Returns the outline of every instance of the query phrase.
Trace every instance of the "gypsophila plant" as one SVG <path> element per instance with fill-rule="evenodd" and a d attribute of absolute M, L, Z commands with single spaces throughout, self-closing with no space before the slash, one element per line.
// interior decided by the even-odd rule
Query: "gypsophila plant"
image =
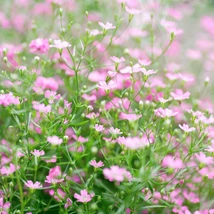
<path fill-rule="evenodd" d="M 1 1 L 0 16 L 0 54 L 1 58 L 0 91 L 0 214 L 73 214 L 168 214 L 172 213 L 185 214 L 214 214 L 214 116 L 213 88 L 214 73 L 214 10 L 209 1 L 187 1 L 167 0 L 163 1 L 117 0 L 9 0 Z"/>

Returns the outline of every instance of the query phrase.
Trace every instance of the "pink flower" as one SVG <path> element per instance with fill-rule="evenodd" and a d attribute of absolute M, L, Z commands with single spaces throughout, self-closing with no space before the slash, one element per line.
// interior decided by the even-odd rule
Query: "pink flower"
<path fill-rule="evenodd" d="M 115 165 L 116 166 L 112 166 L 109 168 L 105 168 L 103 171 L 103 175 L 104 173 L 105 178 L 112 182 L 113 181 L 121 182 L 125 180 L 126 179 L 130 181 L 131 181 L 132 178 L 131 173 L 124 168 L 120 168 L 119 166 Z"/>
<path fill-rule="evenodd" d="M 195 154 L 195 156 L 199 162 L 203 163 L 204 164 L 210 164 L 214 163 L 214 161 L 213 157 L 208 157 L 202 152 Z"/>
<path fill-rule="evenodd" d="M 181 125 L 179 123 L 179 127 L 184 131 L 188 133 L 191 132 L 195 131 L 195 128 L 193 127 L 189 127 L 189 126 L 185 124 Z"/>
<path fill-rule="evenodd" d="M 12 93 L 7 93 L 9 94 L 0 94 L 0 105 L 3 105 L 5 107 L 13 104 L 14 105 L 18 105 L 20 104 L 19 99 L 19 97 L 14 97 Z"/>
<path fill-rule="evenodd" d="M 78 202 L 86 203 L 92 200 L 92 197 L 94 197 L 94 194 L 88 194 L 87 190 L 85 189 L 83 190 L 82 191 L 81 189 L 80 194 L 75 193 L 74 196 L 74 198 L 76 198 Z"/>
<path fill-rule="evenodd" d="M 123 57 L 119 58 L 115 56 L 111 56 L 113 57 L 110 57 L 112 61 L 114 61 L 116 63 L 120 63 L 125 61 L 125 59 Z"/>
<path fill-rule="evenodd" d="M 141 11 L 137 9 L 130 8 L 126 6 L 125 8 L 128 13 L 132 15 L 136 15 L 141 13 Z"/>
<path fill-rule="evenodd" d="M 42 187 L 41 183 L 37 181 L 34 183 L 30 180 L 29 179 L 26 183 L 25 181 L 25 186 L 27 186 L 29 188 L 34 189 L 38 189 L 42 188 Z"/>
<path fill-rule="evenodd" d="M 43 104 L 38 103 L 40 102 L 34 101 L 33 101 L 32 105 L 33 103 L 33 108 L 39 112 L 47 114 L 48 113 L 51 111 L 51 106 L 49 105 L 45 106 L 45 104 L 41 103 Z"/>
<path fill-rule="evenodd" d="M 11 203 L 9 202 L 4 203 L 4 201 L 3 197 L 0 197 L 0 213 L 3 214 L 8 214 L 9 209 L 11 205 Z"/>
<path fill-rule="evenodd" d="M 104 90 L 109 90 L 113 89 L 117 87 L 117 84 L 112 80 L 107 83 L 104 81 L 100 81 L 98 87 Z"/>
<path fill-rule="evenodd" d="M 42 54 L 48 52 L 49 48 L 49 43 L 47 39 L 43 39 L 39 38 L 35 40 L 32 40 L 29 46 L 30 47 L 30 51 L 33 53 L 40 53 Z"/>
<path fill-rule="evenodd" d="M 119 130 L 121 129 L 110 127 L 109 130 L 110 133 L 114 135 L 119 135 L 123 133 Z"/>
<path fill-rule="evenodd" d="M 54 47 L 61 50 L 61 49 L 71 47 L 71 44 L 65 41 L 59 40 L 54 40 L 54 44 L 52 45 L 50 45 L 50 47 Z"/>
<path fill-rule="evenodd" d="M 95 124 L 95 126 L 94 127 L 97 132 L 102 132 L 104 129 L 103 125 Z"/>
<path fill-rule="evenodd" d="M 141 59 L 138 60 L 139 64 L 141 64 L 143 66 L 147 66 L 151 64 L 151 61 L 149 60 L 139 60 Z"/>
<path fill-rule="evenodd" d="M 178 89 L 174 92 L 171 92 L 170 94 L 174 100 L 176 100 L 180 101 L 186 99 L 188 99 L 190 96 L 190 92 L 182 93 L 184 92 L 180 89 Z"/>
<path fill-rule="evenodd" d="M 174 116 L 178 114 L 178 112 L 174 112 L 171 110 L 167 108 L 165 109 L 161 108 L 157 108 L 159 109 L 154 110 L 156 116 L 164 118 L 166 117 L 170 117 Z"/>
<path fill-rule="evenodd" d="M 176 158 L 169 155 L 168 155 L 164 157 L 162 164 L 164 167 L 168 167 L 174 169 L 180 169 L 184 167 L 182 160 L 180 158 Z"/>
<path fill-rule="evenodd" d="M 57 94 L 56 91 L 52 91 L 49 90 L 45 91 L 45 98 L 46 98 L 50 99 L 48 100 L 51 105 L 56 98 L 57 100 L 60 99 L 61 95 L 60 94 L 56 95 Z"/>
<path fill-rule="evenodd" d="M 72 201 L 69 197 L 68 199 L 67 197 L 66 202 L 64 206 L 65 210 L 66 209 L 72 205 Z"/>
<path fill-rule="evenodd" d="M 53 145 L 59 145 L 64 141 L 62 139 L 57 136 L 49 136 L 47 139 L 47 141 Z"/>
<path fill-rule="evenodd" d="M 42 150 L 41 151 L 34 149 L 34 151 L 30 153 L 37 157 L 42 156 L 46 153 Z"/>
<path fill-rule="evenodd" d="M 142 115 L 132 114 L 127 114 L 123 112 L 121 112 L 119 116 L 120 119 L 129 120 L 129 121 L 133 121 L 137 120 L 142 117 Z"/>
<path fill-rule="evenodd" d="M 156 71 L 152 70 L 147 70 L 144 68 L 142 68 L 141 71 L 144 75 L 149 76 L 149 75 L 157 73 Z"/>
<path fill-rule="evenodd" d="M 113 26 L 113 24 L 108 22 L 105 24 L 101 22 L 99 22 L 99 25 L 105 30 L 115 29 L 117 27 Z"/>
<path fill-rule="evenodd" d="M 5 167 L 5 166 L 0 169 L 0 173 L 3 175 L 8 175 L 6 176 L 10 175 L 16 171 L 16 168 L 14 164 L 10 163 L 10 166 L 9 167 Z"/>
<path fill-rule="evenodd" d="M 119 137 L 117 140 L 118 143 L 122 145 L 126 145 L 124 146 L 132 150 L 136 150 L 141 149 L 147 146 L 151 143 L 153 143 L 154 140 L 152 138 L 148 138 L 145 134 L 143 137 Z"/>
<path fill-rule="evenodd" d="M 90 165 L 96 167 L 94 168 L 99 168 L 105 165 L 103 163 L 102 161 L 96 162 L 95 160 L 91 160 L 89 163 Z"/>

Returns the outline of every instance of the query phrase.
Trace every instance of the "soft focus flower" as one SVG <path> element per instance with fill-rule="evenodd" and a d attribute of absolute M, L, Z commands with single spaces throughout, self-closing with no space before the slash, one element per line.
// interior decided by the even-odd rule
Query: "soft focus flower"
<path fill-rule="evenodd" d="M 185 124 L 181 125 L 179 123 L 179 127 L 184 131 L 188 133 L 191 132 L 195 131 L 195 128 L 193 127 L 189 127 L 189 126 Z"/>
<path fill-rule="evenodd" d="M 59 145 L 64 141 L 62 139 L 57 136 L 49 136 L 47 139 L 47 141 L 53 145 Z"/>
<path fill-rule="evenodd" d="M 68 199 L 67 197 L 66 202 L 64 206 L 65 210 L 66 209 L 72 205 L 72 201 L 69 197 Z"/>
<path fill-rule="evenodd" d="M 94 196 L 94 194 L 89 194 L 86 189 L 83 190 L 82 191 L 81 189 L 80 194 L 75 193 L 74 196 L 74 198 L 76 198 L 78 202 L 85 203 L 89 202 L 90 201 L 91 201 Z"/>
<path fill-rule="evenodd" d="M 188 92 L 182 93 L 184 92 L 180 89 L 178 89 L 174 92 L 171 92 L 170 94 L 174 100 L 176 100 L 180 101 L 186 99 L 188 99 L 190 96 L 190 92 Z"/>
<path fill-rule="evenodd" d="M 98 87 L 104 90 L 109 90 L 113 89 L 117 87 L 117 84 L 112 80 L 111 80 L 107 83 L 104 81 L 100 81 Z"/>
<path fill-rule="evenodd" d="M 49 43 L 47 39 L 43 39 L 39 38 L 35 40 L 32 40 L 29 46 L 30 47 L 30 51 L 33 53 L 40 53 L 42 54 L 48 52 L 49 48 Z"/>
<path fill-rule="evenodd" d="M 119 116 L 119 118 L 124 120 L 133 121 L 137 120 L 142 117 L 142 115 L 132 114 L 127 114 L 123 112 L 121 112 Z"/>
<path fill-rule="evenodd" d="M 119 130 L 121 129 L 110 127 L 109 130 L 110 133 L 114 135 L 119 135 L 123 133 Z"/>
<path fill-rule="evenodd" d="M 103 125 L 95 124 L 94 129 L 98 132 L 102 132 L 104 129 Z"/>
<path fill-rule="evenodd" d="M 117 27 L 113 26 L 113 24 L 108 22 L 105 24 L 101 22 L 99 22 L 99 24 L 102 28 L 106 30 L 114 29 Z"/>
<path fill-rule="evenodd" d="M 37 157 L 42 156 L 46 153 L 42 150 L 41 151 L 34 149 L 34 151 L 30 153 Z"/>
<path fill-rule="evenodd" d="M 105 178 L 112 182 L 113 181 L 121 182 L 125 180 L 126 179 L 130 181 L 131 181 L 132 178 L 131 173 L 124 168 L 120 168 L 119 166 L 112 166 L 109 168 L 105 168 L 103 171 L 103 175 L 104 173 Z"/>
<path fill-rule="evenodd" d="M 159 109 L 154 110 L 156 116 L 164 118 L 166 117 L 170 117 L 174 116 L 178 114 L 178 112 L 174 112 L 171 110 L 167 108 L 165 109 L 161 108 L 157 108 Z"/>
<path fill-rule="evenodd" d="M 66 41 L 58 40 L 54 40 L 54 44 L 52 45 L 50 45 L 50 47 L 54 47 L 58 49 L 61 49 L 71 47 L 71 44 Z"/>
<path fill-rule="evenodd" d="M 26 183 L 25 181 L 25 186 L 27 186 L 29 188 L 34 189 L 38 189 L 42 188 L 42 187 L 41 183 L 37 181 L 34 183 L 30 180 L 29 179 Z"/>
<path fill-rule="evenodd" d="M 5 202 L 4 204 L 4 200 L 3 197 L 0 197 L 0 213 L 3 214 L 8 214 L 9 209 L 11 205 L 11 203 L 9 202 Z"/>
<path fill-rule="evenodd" d="M 116 63 L 120 63 L 125 61 L 125 59 L 123 57 L 119 58 L 115 56 L 111 56 L 113 57 L 110 57 L 112 61 L 114 61 Z"/>
<path fill-rule="evenodd" d="M 103 163 L 102 161 L 96 162 L 96 160 L 91 160 L 89 163 L 90 165 L 96 167 L 94 168 L 99 168 L 105 165 Z"/>

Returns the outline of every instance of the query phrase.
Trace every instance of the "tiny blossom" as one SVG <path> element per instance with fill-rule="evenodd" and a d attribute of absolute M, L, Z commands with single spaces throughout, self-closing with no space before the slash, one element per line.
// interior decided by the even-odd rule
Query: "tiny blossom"
<path fill-rule="evenodd" d="M 91 160 L 89 163 L 90 165 L 96 167 L 94 168 L 98 168 L 104 166 L 103 162 L 102 161 L 96 162 L 96 160 Z"/>
<path fill-rule="evenodd" d="M 49 105 L 45 106 L 45 104 L 41 103 L 43 104 L 38 103 L 40 102 L 34 101 L 33 101 L 32 105 L 33 103 L 33 108 L 39 112 L 43 113 L 47 113 L 46 114 L 50 112 L 51 110 L 51 106 Z"/>
<path fill-rule="evenodd" d="M 164 157 L 162 164 L 164 167 L 167 167 L 175 169 L 180 169 L 184 167 L 184 165 L 181 159 L 179 158 L 175 158 L 169 155 L 168 155 Z"/>
<path fill-rule="evenodd" d="M 103 125 L 95 124 L 95 126 L 94 127 L 97 132 L 102 132 L 104 129 Z"/>
<path fill-rule="evenodd" d="M 47 141 L 53 145 L 59 145 L 64 141 L 62 139 L 57 136 L 49 136 L 47 139 Z"/>
<path fill-rule="evenodd" d="M 76 198 L 78 202 L 85 203 L 89 202 L 90 201 L 91 201 L 94 196 L 94 194 L 89 194 L 86 189 L 83 190 L 82 191 L 81 189 L 80 194 L 75 193 L 74 196 L 74 198 Z"/>
<path fill-rule="evenodd" d="M 170 117 L 174 116 L 178 114 L 178 112 L 174 112 L 171 110 L 167 108 L 165 109 L 161 108 L 157 108 L 159 109 L 154 110 L 155 115 L 159 117 L 165 118 L 166 117 Z"/>
<path fill-rule="evenodd" d="M 20 104 L 19 97 L 13 97 L 15 96 L 11 93 L 7 93 L 9 94 L 0 94 L 0 105 L 3 105 L 5 107 L 13 104 L 14 105 L 18 105 Z"/>
<path fill-rule="evenodd" d="M 141 11 L 137 9 L 130 8 L 126 6 L 125 8 L 128 13 L 132 15 L 136 15 L 141 13 Z"/>
<path fill-rule="evenodd" d="M 94 119 L 99 117 L 99 115 L 101 114 L 92 112 L 86 115 L 86 117 L 90 119 Z"/>
<path fill-rule="evenodd" d="M 30 51 L 33 53 L 42 53 L 40 54 L 46 53 L 49 49 L 49 43 L 47 39 L 43 39 L 39 38 L 35 40 L 32 40 L 29 46 L 30 47 Z"/>
<path fill-rule="evenodd" d="M 51 184 L 55 184 L 60 183 L 65 180 L 63 179 L 65 178 L 53 178 L 49 176 L 46 176 L 46 178 L 45 182 Z"/>
<path fill-rule="evenodd" d="M 190 92 L 188 92 L 182 93 L 184 92 L 180 89 L 178 89 L 174 92 L 171 92 L 170 94 L 174 100 L 176 100 L 180 101 L 186 99 L 188 99 L 190 96 Z"/>
<path fill-rule="evenodd" d="M 143 66 L 147 66 L 151 64 L 151 61 L 149 60 L 139 60 L 141 59 L 138 60 L 139 64 L 141 64 Z"/>
<path fill-rule="evenodd" d="M 167 99 L 165 99 L 161 97 L 158 98 L 158 99 L 161 103 L 165 103 L 171 101 L 172 99 L 171 98 Z"/>
<path fill-rule="evenodd" d="M 52 45 L 50 45 L 50 47 L 54 47 L 58 49 L 61 49 L 71 47 L 71 44 L 66 41 L 58 40 L 54 40 L 54 44 Z"/>
<path fill-rule="evenodd" d="M 131 73 L 129 74 L 133 73 L 137 73 L 141 71 L 142 70 L 140 65 L 138 63 L 133 66 L 127 66 L 119 71 L 121 72 L 120 73 L 126 74 L 127 73 Z"/>
<path fill-rule="evenodd" d="M 109 130 L 110 133 L 116 135 L 122 134 L 123 133 L 119 130 L 121 129 L 110 127 Z"/>
<path fill-rule="evenodd" d="M 42 187 L 41 183 L 37 181 L 34 183 L 30 180 L 29 179 L 26 183 L 25 181 L 25 186 L 26 186 L 31 189 L 38 189 L 42 188 Z"/>
<path fill-rule="evenodd" d="M 112 77 L 116 76 L 117 72 L 112 71 L 108 71 L 108 73 L 109 77 L 114 78 Z"/>
<path fill-rule="evenodd" d="M 99 24 L 102 28 L 106 30 L 114 29 L 117 27 L 113 26 L 113 24 L 108 22 L 105 24 L 101 22 L 99 22 Z"/>
<path fill-rule="evenodd" d="M 105 178 L 112 182 L 113 181 L 121 182 L 125 180 L 126 179 L 130 181 L 131 181 L 132 178 L 131 173 L 124 168 L 120 168 L 119 166 L 115 165 L 116 166 L 112 166 L 109 168 L 105 168 L 103 171 L 103 175 L 104 173 Z"/>
<path fill-rule="evenodd" d="M 179 123 L 179 127 L 184 131 L 188 133 L 191 132 L 195 131 L 195 128 L 193 127 L 189 127 L 189 126 L 185 124 L 181 125 Z"/>
<path fill-rule="evenodd" d="M 119 116 L 119 118 L 124 120 L 133 121 L 137 120 L 142 117 L 142 115 L 132 114 L 127 114 L 123 112 L 121 112 Z"/>
<path fill-rule="evenodd" d="M 112 80 L 107 83 L 104 81 L 100 81 L 98 87 L 104 90 L 109 90 L 113 89 L 117 87 L 117 84 Z"/>
<path fill-rule="evenodd" d="M 11 205 L 11 203 L 9 202 L 5 202 L 4 204 L 4 200 L 3 197 L 0 197 L 0 213 L 3 214 L 8 214 L 9 209 Z"/>
<path fill-rule="evenodd" d="M 142 68 L 141 71 L 144 75 L 149 76 L 149 75 L 157 73 L 156 71 L 152 70 L 147 70 L 144 68 Z"/>
<path fill-rule="evenodd" d="M 72 205 L 72 201 L 69 197 L 68 199 L 67 197 L 66 202 L 64 206 L 65 210 L 66 209 Z"/>
<path fill-rule="evenodd" d="M 3 175 L 8 175 L 6 176 L 10 175 L 16 171 L 16 168 L 14 164 L 10 163 L 10 166 L 9 167 L 5 167 L 5 166 L 0 169 L 0 173 Z"/>
<path fill-rule="evenodd" d="M 60 94 L 56 95 L 57 94 L 56 91 L 52 91 L 49 90 L 45 91 L 45 98 L 46 98 L 50 99 L 48 100 L 51 105 L 55 99 L 60 99 L 61 95 Z"/>
<path fill-rule="evenodd" d="M 113 56 L 111 57 L 110 57 L 112 61 L 114 61 L 116 63 L 120 63 L 125 61 L 126 60 L 122 57 L 120 58 Z"/>
<path fill-rule="evenodd" d="M 46 153 L 42 150 L 41 151 L 34 149 L 34 151 L 30 153 L 37 157 L 42 156 Z"/>
<path fill-rule="evenodd" d="M 210 164 L 214 163 L 214 161 L 213 157 L 208 157 L 202 152 L 195 154 L 195 156 L 199 162 L 206 164 Z"/>

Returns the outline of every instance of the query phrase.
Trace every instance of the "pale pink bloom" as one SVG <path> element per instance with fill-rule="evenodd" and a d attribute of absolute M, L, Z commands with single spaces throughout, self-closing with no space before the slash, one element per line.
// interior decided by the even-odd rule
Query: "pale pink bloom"
<path fill-rule="evenodd" d="M 75 193 L 74 196 L 74 198 L 76 198 L 78 202 L 86 203 L 90 201 L 91 201 L 94 196 L 94 194 L 89 194 L 86 189 L 83 190 L 82 191 L 81 189 L 80 194 Z"/>
<path fill-rule="evenodd" d="M 119 116 L 120 119 L 126 120 L 133 121 L 137 120 L 142 117 L 142 115 L 132 114 L 127 114 L 123 112 L 121 112 Z"/>
<path fill-rule="evenodd" d="M 197 121 L 200 121 L 205 124 L 213 124 L 214 122 L 214 118 L 212 114 L 209 118 L 208 118 L 203 115 L 199 116 L 197 119 Z"/>
<path fill-rule="evenodd" d="M 82 97 L 83 98 L 88 101 L 96 101 L 97 99 L 96 95 L 93 95 L 83 94 Z"/>
<path fill-rule="evenodd" d="M 119 130 L 121 129 L 110 127 L 109 130 L 110 133 L 114 135 L 119 135 L 123 133 Z"/>
<path fill-rule="evenodd" d="M 154 110 L 155 115 L 159 117 L 165 118 L 166 117 L 170 117 L 174 116 L 178 114 L 178 112 L 174 112 L 171 110 L 167 108 L 165 109 L 161 108 L 157 108 L 159 109 Z"/>
<path fill-rule="evenodd" d="M 44 106 L 46 105 L 42 103 L 41 105 L 39 102 L 35 101 L 32 102 L 33 106 L 33 110 L 34 109 L 39 112 L 47 114 L 48 113 L 51 111 L 51 106 L 50 105 Z"/>
<path fill-rule="evenodd" d="M 194 76 L 193 76 L 189 74 L 185 74 L 179 73 L 178 75 L 178 79 L 179 78 L 184 81 L 187 82 L 193 82 L 195 80 Z"/>
<path fill-rule="evenodd" d="M 30 153 L 37 157 L 43 156 L 45 153 L 43 150 L 39 151 L 39 150 L 34 149 L 34 151 Z"/>
<path fill-rule="evenodd" d="M 49 136 L 47 139 L 47 141 L 53 145 L 59 145 L 64 141 L 62 139 L 57 136 Z"/>
<path fill-rule="evenodd" d="M 64 108 L 68 110 L 72 104 L 72 102 L 69 103 L 67 100 L 64 100 Z"/>
<path fill-rule="evenodd" d="M 50 191 L 49 189 L 49 193 L 52 197 L 53 195 L 53 198 L 57 200 L 59 202 L 63 199 L 65 198 L 66 194 L 61 188 L 60 188 L 57 189 L 57 193 L 56 195 L 55 190 L 51 189 Z"/>
<path fill-rule="evenodd" d="M 176 158 L 169 155 L 168 155 L 166 156 L 165 156 L 162 163 L 163 167 L 167 167 L 175 169 L 180 169 L 184 167 L 184 165 L 181 159 L 180 158 Z"/>
<path fill-rule="evenodd" d="M 189 127 L 189 126 L 185 124 L 181 125 L 179 123 L 179 127 L 184 131 L 188 133 L 191 132 L 195 131 L 195 128 L 193 127 Z"/>
<path fill-rule="evenodd" d="M 168 72 L 167 74 L 166 72 L 166 77 L 170 80 L 177 80 L 179 77 L 180 76 L 176 73 L 174 73 Z"/>
<path fill-rule="evenodd" d="M 138 63 L 136 64 L 135 65 L 131 67 L 132 66 L 127 66 L 119 71 L 121 72 L 119 73 L 127 74 L 128 73 L 132 74 L 130 73 L 137 73 L 141 71 L 142 70 L 140 65 Z"/>
<path fill-rule="evenodd" d="M 152 138 L 148 138 L 145 134 L 143 137 L 119 137 L 117 140 L 117 142 L 121 145 L 123 145 L 129 149 L 134 150 L 136 150 L 144 148 L 149 145 L 149 144 L 153 142 L 153 139 Z"/>
<path fill-rule="evenodd" d="M 117 72 L 112 71 L 108 71 L 108 76 L 112 78 L 115 76 L 116 76 Z"/>
<path fill-rule="evenodd" d="M 65 41 L 59 40 L 54 40 L 54 44 L 52 45 L 50 45 L 50 47 L 54 47 L 58 49 L 61 49 L 71 47 L 71 44 Z"/>
<path fill-rule="evenodd" d="M 119 58 L 115 56 L 111 56 L 113 57 L 110 57 L 112 61 L 114 61 L 116 63 L 120 63 L 125 61 L 125 59 L 123 57 Z"/>
<path fill-rule="evenodd" d="M 86 117 L 90 119 L 94 119 L 99 117 L 99 115 L 101 114 L 92 112 L 86 115 Z"/>
<path fill-rule="evenodd" d="M 195 154 L 195 156 L 199 162 L 206 164 L 213 164 L 214 162 L 214 161 L 213 157 L 208 157 L 202 152 Z"/>
<path fill-rule="evenodd" d="M 3 214 L 8 214 L 10 206 L 11 206 L 11 203 L 9 202 L 4 203 L 4 201 L 3 197 L 0 197 L 0 213 Z"/>
<path fill-rule="evenodd" d="M 144 68 L 142 68 L 141 71 L 144 75 L 149 76 L 149 75 L 157 73 L 156 71 L 152 70 L 147 70 Z"/>
<path fill-rule="evenodd" d="M 132 15 L 136 15 L 141 13 L 141 10 L 136 9 L 132 8 L 130 8 L 126 6 L 125 8 L 128 13 Z"/>
<path fill-rule="evenodd" d="M 102 28 L 106 30 L 114 29 L 117 27 L 113 26 L 113 24 L 108 22 L 105 24 L 101 22 L 99 22 L 99 24 Z"/>
<path fill-rule="evenodd" d="M 11 93 L 7 93 L 9 94 L 0 94 L 0 105 L 3 105 L 5 107 L 13 104 L 14 105 L 18 105 L 20 104 L 19 97 L 13 97 L 15 96 Z"/>
<path fill-rule="evenodd" d="M 141 59 L 138 60 L 139 64 L 141 64 L 143 66 L 147 66 L 151 64 L 151 60 L 139 60 Z"/>
<path fill-rule="evenodd" d="M 23 71 L 27 71 L 27 70 L 26 66 L 20 66 L 18 69 L 23 72 Z"/>
<path fill-rule="evenodd" d="M 191 109 L 187 109 L 187 112 L 191 114 L 195 117 L 200 117 L 204 115 L 204 113 L 200 111 L 194 111 Z"/>
<path fill-rule="evenodd" d="M 16 168 L 14 164 L 10 163 L 10 166 L 8 167 L 3 166 L 0 170 L 0 173 L 3 175 L 8 175 L 6 176 L 10 175 L 16 171 Z"/>
<path fill-rule="evenodd" d="M 176 100 L 180 101 L 186 99 L 188 99 L 190 96 L 190 92 L 185 92 L 185 93 L 180 89 L 176 89 L 175 92 L 171 92 L 170 94 L 174 100 Z"/>
<path fill-rule="evenodd" d="M 99 168 L 105 165 L 103 163 L 102 161 L 96 162 L 96 160 L 91 160 L 89 163 L 90 165 L 96 168 Z"/>
<path fill-rule="evenodd" d="M 30 180 L 29 179 L 26 183 L 25 181 L 25 186 L 26 186 L 31 189 L 38 189 L 42 188 L 42 187 L 41 183 L 37 181 L 34 183 Z"/>
<path fill-rule="evenodd" d="M 64 206 L 65 210 L 66 209 L 72 205 L 72 201 L 69 197 L 68 199 L 67 197 L 66 202 Z"/>
<path fill-rule="evenodd" d="M 54 154 L 51 159 L 42 159 L 47 163 L 56 163 L 57 159 L 57 158 Z"/>
<path fill-rule="evenodd" d="M 46 176 L 46 178 L 45 182 L 51 184 L 55 184 L 60 183 L 65 180 L 63 179 L 65 178 L 53 178 L 49 176 Z"/>
<path fill-rule="evenodd" d="M 57 95 L 56 91 L 52 91 L 49 90 L 45 91 L 45 98 L 46 98 L 50 99 L 48 100 L 51 105 L 56 98 L 57 100 L 60 99 L 61 95 L 59 94 Z"/>
<path fill-rule="evenodd" d="M 92 29 L 94 30 L 87 29 L 87 31 L 90 35 L 91 36 L 96 36 L 102 33 L 102 32 L 97 29 Z"/>
<path fill-rule="evenodd" d="M 57 90 L 59 86 L 55 79 L 51 78 L 52 77 L 48 78 L 41 76 L 39 76 L 34 83 L 34 85 L 33 90 L 37 93 L 41 94 L 44 93 L 44 90 L 49 89 L 53 91 L 57 91 Z"/>
<path fill-rule="evenodd" d="M 98 87 L 104 90 L 109 90 L 113 89 L 117 87 L 117 84 L 112 80 L 111 80 L 107 83 L 104 81 L 100 81 Z"/>
<path fill-rule="evenodd" d="M 158 98 L 158 99 L 161 103 L 165 103 L 171 101 L 172 99 L 171 98 L 165 99 L 161 97 Z"/>
<path fill-rule="evenodd" d="M 105 128 L 104 129 L 103 125 L 95 124 L 95 126 L 94 127 L 97 132 L 102 132 Z"/>
<path fill-rule="evenodd" d="M 214 169 L 212 168 L 205 167 L 203 168 L 202 169 L 198 171 L 200 175 L 205 176 L 206 176 L 210 179 L 214 179 Z"/>
<path fill-rule="evenodd" d="M 112 182 L 113 181 L 121 182 L 125 180 L 126 179 L 130 181 L 131 181 L 132 178 L 131 173 L 124 168 L 120 168 L 120 167 L 116 165 L 117 166 L 112 166 L 109 168 L 105 168 L 103 171 L 103 175 L 104 173 L 105 178 Z"/>
<path fill-rule="evenodd" d="M 47 39 L 43 39 L 39 38 L 35 40 L 32 40 L 29 46 L 30 47 L 30 51 L 33 53 L 40 53 L 42 54 L 48 52 L 49 48 L 49 43 Z"/>

